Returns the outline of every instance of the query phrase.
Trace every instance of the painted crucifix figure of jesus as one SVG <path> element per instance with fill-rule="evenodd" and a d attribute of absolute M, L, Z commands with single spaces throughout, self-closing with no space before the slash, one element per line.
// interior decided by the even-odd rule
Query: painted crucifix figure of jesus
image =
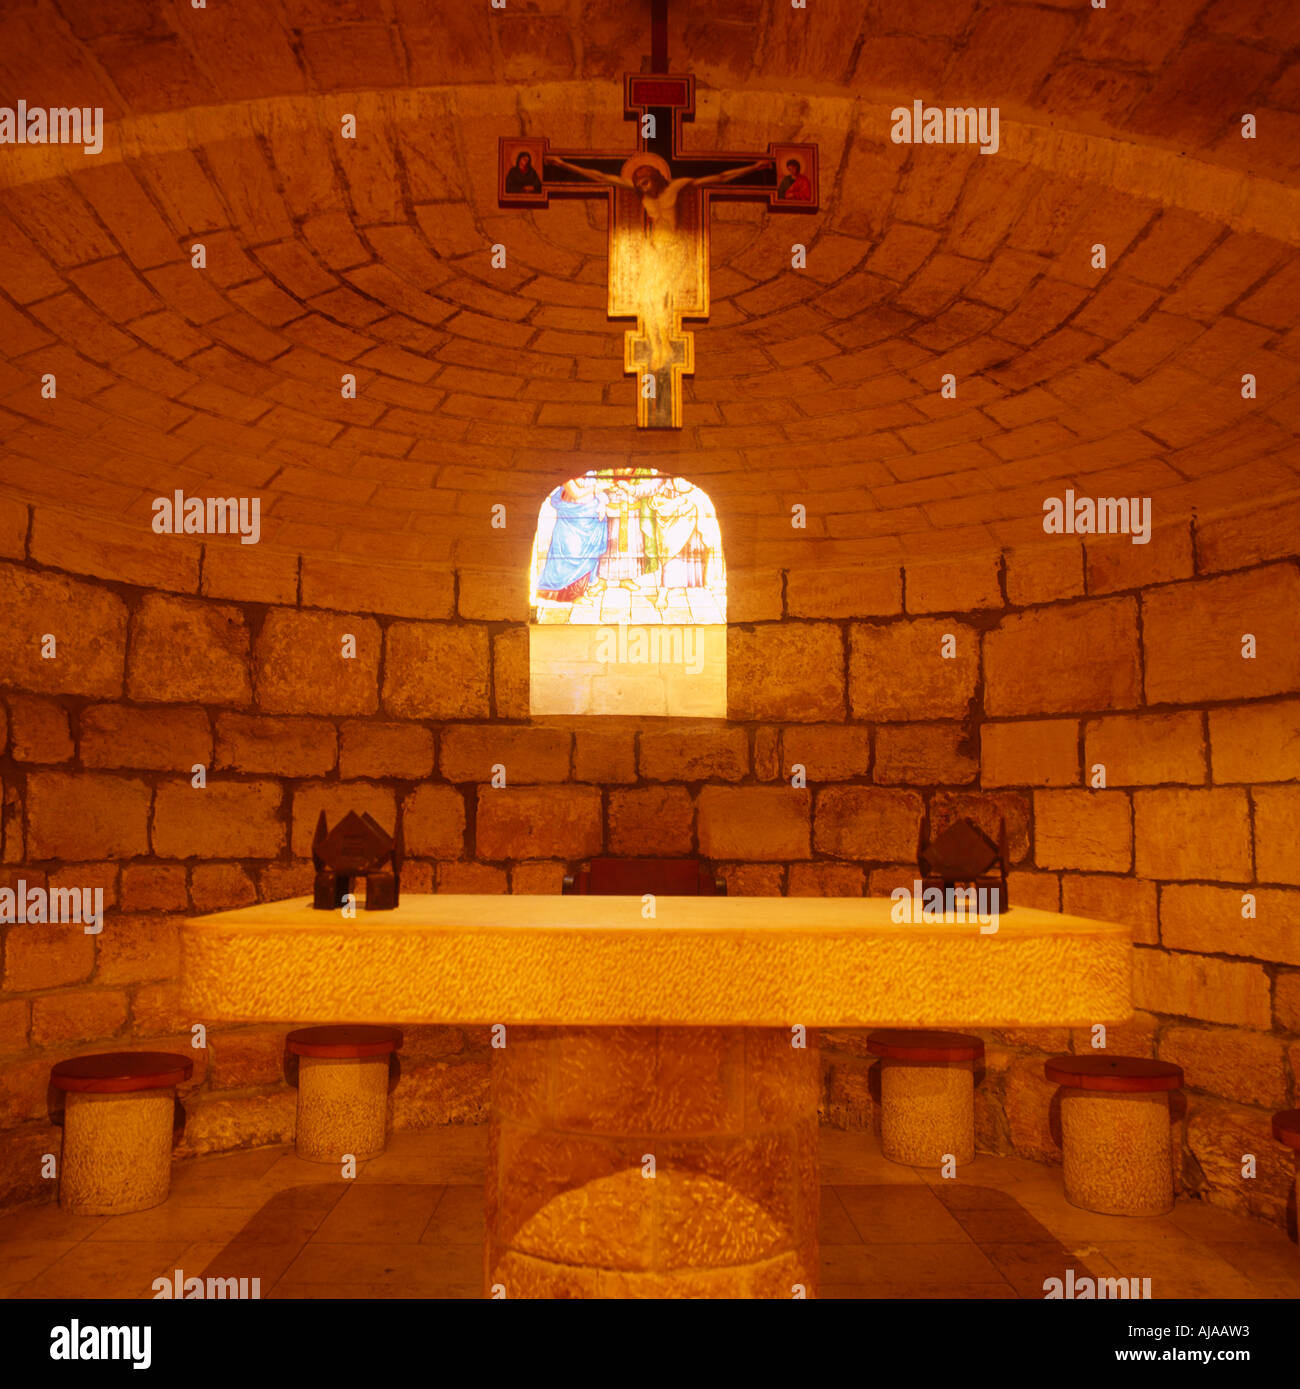
<path fill-rule="evenodd" d="M 585 167 L 558 156 L 547 156 L 547 164 L 634 195 L 616 199 L 610 270 L 611 296 L 617 282 L 620 301 L 635 299 L 638 322 L 648 340 L 648 353 L 637 360 L 654 380 L 654 399 L 672 398 L 671 369 L 675 362 L 674 339 L 680 341 L 682 315 L 700 312 L 702 306 L 698 273 L 702 261 L 701 216 L 697 189 L 731 183 L 758 170 L 775 168 L 773 159 L 765 158 L 722 172 L 704 175 L 674 176 L 663 160 L 648 151 L 631 157 L 617 175 Z"/>
<path fill-rule="evenodd" d="M 547 161 L 586 178 L 623 188 L 633 189 L 639 194 L 642 209 L 651 226 L 651 239 L 660 244 L 666 241 L 675 242 L 679 227 L 676 209 L 679 196 L 687 189 L 730 182 L 755 170 L 772 167 L 774 161 L 769 158 L 759 159 L 750 164 L 716 175 L 675 177 L 667 176 L 657 167 L 663 162 L 652 156 L 639 155 L 627 160 L 631 176 L 622 173 L 615 175 L 587 169 L 557 156 L 548 156 Z"/>
<path fill-rule="evenodd" d="M 818 147 L 808 144 L 770 144 L 767 155 L 684 152 L 681 139 L 682 121 L 694 117 L 694 77 L 666 72 L 665 0 L 655 0 L 655 48 L 651 71 L 624 75 L 624 115 L 639 122 L 637 152 L 549 150 L 549 141 L 540 136 L 501 137 L 498 199 L 503 207 L 546 207 L 550 198 L 603 196 L 609 199 L 609 316 L 637 321 L 624 335 L 624 369 L 637 384 L 637 424 L 643 428 L 677 428 L 682 424 L 681 378 L 694 373 L 694 334 L 683 327 L 683 320 L 706 320 L 709 313 L 709 240 L 711 200 L 723 198 L 763 199 L 774 212 L 814 212 L 818 206 Z M 512 172 L 526 153 L 531 168 L 542 172 L 541 188 L 526 186 Z M 792 162 L 800 175 L 779 181 Z"/>

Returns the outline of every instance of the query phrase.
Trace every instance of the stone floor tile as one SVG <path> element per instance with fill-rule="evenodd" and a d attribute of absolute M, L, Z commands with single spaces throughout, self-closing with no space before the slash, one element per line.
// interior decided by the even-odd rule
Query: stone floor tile
<path fill-rule="evenodd" d="M 275 1287 L 305 1246 L 301 1241 L 276 1244 L 237 1239 L 227 1244 L 196 1272 L 205 1278 L 210 1277 L 259 1279 L 263 1298 Z"/>
<path fill-rule="evenodd" d="M 275 1244 L 305 1243 L 316 1231 L 349 1189 L 348 1183 L 337 1182 L 333 1184 L 319 1184 L 268 1191 L 262 1206 L 248 1216 L 236 1234 L 240 1242 Z"/>
<path fill-rule="evenodd" d="M 245 1210 L 259 1208 L 278 1190 L 291 1189 L 281 1182 L 263 1178 L 218 1176 L 206 1179 L 200 1178 L 181 1184 L 174 1182 L 167 1205 L 198 1207 L 226 1207 Z M 302 1184 L 314 1187 L 328 1183 L 309 1182 Z"/>
<path fill-rule="evenodd" d="M 363 1185 L 352 1185 L 332 1208 L 312 1236 L 313 1240 L 329 1243 L 374 1243 L 411 1244 L 418 1243 L 429 1224 L 445 1188 L 436 1185 L 390 1184 L 376 1182 Z M 482 1192 L 478 1203 L 482 1207 Z"/>
<path fill-rule="evenodd" d="M 473 1281 L 428 1282 L 420 1293 L 397 1291 L 385 1284 L 321 1284 L 280 1282 L 269 1296 L 275 1300 L 400 1300 L 406 1296 L 422 1300 L 469 1300 L 482 1297 L 481 1278 Z"/>
<path fill-rule="evenodd" d="M 192 1241 L 182 1240 L 154 1242 L 126 1241 L 117 1242 L 83 1240 L 24 1286 L 23 1296 L 45 1298 L 97 1298 L 110 1299 L 139 1298 L 146 1295 L 157 1272 L 179 1257 Z"/>
<path fill-rule="evenodd" d="M 826 1246 L 821 1252 L 821 1282 L 823 1286 L 852 1285 L 861 1288 L 861 1296 L 871 1298 L 922 1298 L 969 1297 L 981 1295 L 976 1289 L 992 1289 L 983 1295 L 1015 1297 L 1013 1286 L 975 1244 L 873 1245 Z"/>
<path fill-rule="evenodd" d="M 208 1181 L 214 1178 L 236 1178 L 253 1179 L 266 1175 L 286 1154 L 286 1148 L 277 1145 L 223 1154 L 207 1155 L 174 1163 L 172 1178 L 173 1189 L 178 1183 L 190 1180 Z"/>
<path fill-rule="evenodd" d="M 863 1243 L 893 1245 L 906 1242 L 918 1245 L 941 1243 L 970 1243 L 971 1237 L 931 1191 L 922 1187 L 914 1189 L 886 1186 L 859 1186 L 843 1184 L 835 1188 Z"/>
<path fill-rule="evenodd" d="M 359 1244 L 329 1244 L 312 1242 L 305 1246 L 286 1272 L 284 1281 L 289 1284 L 339 1285 L 370 1284 L 396 1290 L 399 1296 L 406 1292 L 423 1295 L 431 1286 L 456 1281 L 477 1281 L 482 1279 L 482 1250 L 466 1246 Z"/>
<path fill-rule="evenodd" d="M 1105 1259 L 1098 1257 L 1094 1260 L 1101 1267 L 1095 1268 L 1075 1253 L 1056 1243 L 1037 1242 L 1025 1244 L 1001 1241 L 980 1246 L 983 1251 L 1020 1297 L 1031 1300 L 1046 1298 L 1046 1281 L 1055 1277 L 1064 1281 L 1068 1269 L 1073 1269 L 1076 1278 L 1087 1276 L 1096 1278 L 1101 1271 L 1110 1274 Z"/>
<path fill-rule="evenodd" d="M 1012 1193 L 986 1189 L 947 1190 L 942 1188 L 932 1188 L 936 1196 L 973 1240 L 982 1245 L 1005 1243 L 1019 1245 L 1045 1244 L 1055 1246 L 1059 1244 L 1058 1237 L 1029 1210 L 1022 1206 Z"/>
<path fill-rule="evenodd" d="M 1247 1241 L 1233 1241 L 1213 1240 L 1204 1241 L 1217 1257 L 1229 1263 L 1253 1282 L 1257 1280 L 1274 1281 L 1292 1286 L 1296 1297 L 1300 1298 L 1300 1249 L 1282 1236 L 1277 1240 L 1260 1239 Z"/>
<path fill-rule="evenodd" d="M 861 1238 L 835 1187 L 824 1184 L 821 1189 L 819 1240 L 822 1245 L 847 1243 L 851 1244 L 862 1243 Z"/>
<path fill-rule="evenodd" d="M 65 1212 L 55 1201 L 0 1215 L 0 1244 L 13 1240 L 19 1241 L 46 1239 L 75 1242 L 84 1238 L 104 1224 L 111 1217 L 75 1215 Z"/>
<path fill-rule="evenodd" d="M 369 1161 L 358 1175 L 358 1181 L 372 1181 L 453 1184 L 471 1184 L 482 1181 L 486 1159 L 486 1125 L 451 1125 L 443 1128 L 418 1132 L 403 1132 L 390 1135 L 386 1153 Z"/>
<path fill-rule="evenodd" d="M 1078 1241 L 1186 1239 L 1186 1235 L 1166 1216 L 1143 1217 L 1105 1214 L 1083 1210 L 1067 1203 L 1062 1196 L 1053 1198 L 1037 1192 L 1027 1192 L 1017 1197 L 1023 1208 L 1065 1243 Z"/>
<path fill-rule="evenodd" d="M 480 1183 L 473 1185 L 454 1185 L 444 1188 L 432 1218 L 421 1238 L 421 1243 L 438 1243 L 452 1245 L 469 1245 L 481 1250 L 485 1234 L 484 1188 Z"/>
<path fill-rule="evenodd" d="M 312 1162 L 298 1158 L 293 1149 L 288 1149 L 268 1171 L 256 1180 L 267 1188 L 303 1187 L 319 1184 L 324 1185 L 360 1179 L 368 1164 L 364 1162 L 357 1164 L 356 1176 L 349 1178 L 343 1177 L 341 1164 Z"/>
<path fill-rule="evenodd" d="M 819 1157 L 822 1181 L 828 1183 L 920 1186 L 923 1182 L 921 1170 L 889 1162 L 880 1152 L 876 1139 L 869 1134 L 857 1132 L 832 1132 L 822 1131 L 819 1138 Z"/>
<path fill-rule="evenodd" d="M 1097 1250 L 1118 1277 L 1150 1279 L 1152 1299 L 1244 1298 L 1253 1296 L 1253 1281 L 1221 1258 L 1207 1245 L 1185 1236 L 1167 1239 L 1098 1241 Z"/>
<path fill-rule="evenodd" d="M 45 1239 L 37 1240 L 7 1241 L 0 1249 L 0 1264 L 5 1284 L 18 1287 L 32 1280 L 77 1245 L 81 1241 L 63 1241 Z"/>
<path fill-rule="evenodd" d="M 88 1241 L 118 1241 L 167 1242 L 179 1240 L 189 1243 L 201 1240 L 224 1241 L 235 1236 L 256 1211 L 257 1207 L 209 1207 L 169 1202 L 148 1210 L 108 1218 L 104 1224 L 87 1236 Z"/>
<path fill-rule="evenodd" d="M 1228 1209 L 1201 1201 L 1179 1199 L 1167 1219 L 1185 1233 L 1194 1237 L 1208 1240 L 1241 1241 L 1244 1230 L 1259 1234 L 1260 1239 L 1288 1243 L 1294 1252 L 1296 1246 L 1281 1229 Z"/>

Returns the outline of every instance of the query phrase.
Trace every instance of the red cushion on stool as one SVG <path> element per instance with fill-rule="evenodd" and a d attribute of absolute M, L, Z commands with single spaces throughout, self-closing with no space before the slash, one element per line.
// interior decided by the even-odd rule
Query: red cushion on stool
<path fill-rule="evenodd" d="M 1045 1065 L 1045 1073 L 1048 1080 L 1065 1087 L 1089 1091 L 1135 1093 L 1177 1090 L 1183 1083 L 1183 1070 L 1174 1064 L 1152 1059 L 1123 1056 L 1111 1056 L 1103 1054 L 1081 1056 L 1065 1055 L 1050 1058 Z"/>
<path fill-rule="evenodd" d="M 343 1024 L 320 1026 L 296 1030 L 287 1036 L 288 1049 L 292 1054 L 317 1058 L 340 1059 L 366 1057 L 392 1053 L 402 1047 L 403 1035 L 399 1028 L 371 1025 Z"/>
<path fill-rule="evenodd" d="M 977 1059 L 983 1055 L 984 1045 L 981 1039 L 957 1032 L 898 1029 L 884 1029 L 871 1032 L 867 1040 L 868 1049 L 875 1055 L 895 1059 L 922 1062 L 963 1061 Z"/>
<path fill-rule="evenodd" d="M 1300 1109 L 1275 1113 L 1272 1120 L 1273 1138 L 1294 1149 L 1300 1150 Z"/>
<path fill-rule="evenodd" d="M 172 1087 L 189 1080 L 193 1072 L 193 1060 L 180 1054 L 142 1051 L 95 1054 L 60 1061 L 51 1069 L 51 1082 L 58 1090 L 85 1093 L 117 1093 Z"/>

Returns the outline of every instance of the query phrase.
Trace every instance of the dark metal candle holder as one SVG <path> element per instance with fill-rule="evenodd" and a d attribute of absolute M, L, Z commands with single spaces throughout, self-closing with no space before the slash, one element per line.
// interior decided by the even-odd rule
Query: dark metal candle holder
<path fill-rule="evenodd" d="M 342 907 L 358 876 L 366 879 L 366 910 L 391 910 L 398 905 L 400 893 L 399 878 L 402 853 L 400 841 L 390 837 L 369 814 L 349 811 L 332 830 L 328 830 L 326 815 L 321 811 L 312 844 L 313 862 L 316 870 L 313 905 L 316 910 L 331 910 Z"/>
<path fill-rule="evenodd" d="M 994 843 L 976 824 L 965 818 L 956 820 L 937 836 L 929 838 L 930 825 L 928 813 L 923 819 L 918 838 L 918 866 L 922 875 L 922 890 L 936 888 L 942 890 L 945 907 L 954 900 L 956 887 L 974 887 L 978 893 L 997 890 L 998 911 L 1003 912 L 1009 909 L 1007 882 L 1008 859 L 1005 817 L 1000 817 L 998 844 Z"/>

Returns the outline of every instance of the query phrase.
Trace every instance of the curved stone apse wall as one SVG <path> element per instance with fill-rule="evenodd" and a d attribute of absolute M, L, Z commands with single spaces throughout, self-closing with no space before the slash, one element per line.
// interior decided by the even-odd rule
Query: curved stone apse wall
<path fill-rule="evenodd" d="M 728 720 L 528 719 L 526 569 L 440 571 L 169 536 L 0 501 L 0 590 L 4 884 L 103 887 L 107 909 L 101 933 L 35 923 L 0 926 L 0 1199 L 53 1198 L 38 1157 L 57 1148 L 46 1085 L 53 1060 L 107 1043 L 188 1048 L 195 1022 L 178 1004 L 178 922 L 185 916 L 308 892 L 310 839 L 318 812 L 357 807 L 404 833 L 408 891 L 557 892 L 566 870 L 590 854 L 703 855 L 739 894 L 880 894 L 911 880 L 920 816 L 1008 821 L 1012 901 L 1131 923 L 1137 940 L 1134 1021 L 1109 1029 L 1109 1047 L 1172 1059 L 1187 1070 L 1186 1105 L 1176 1128 L 1183 1187 L 1280 1223 L 1290 1177 L 1268 1113 L 1296 1102 L 1300 1049 L 1300 805 L 1299 496 L 1261 510 L 1154 527 L 1149 543 L 1055 535 L 1027 548 L 854 568 L 731 569 Z M 182 1154 L 285 1141 L 292 1135 L 294 1096 L 282 1077 L 284 1027 L 211 1027 L 184 1100 Z M 981 1148 L 1055 1161 L 1044 1053 L 1092 1046 L 1088 1030 L 993 1032 L 978 1098 Z M 480 1120 L 487 1096 L 484 1029 L 409 1027 L 395 1103 L 398 1127 Z M 824 1123 L 865 1128 L 874 1118 L 864 1034 L 830 1031 L 824 1039 Z M 505 764 L 508 786 L 490 788 L 491 764 Z M 1257 1156 L 1258 1177 L 1242 1179 L 1243 1154 Z"/>

